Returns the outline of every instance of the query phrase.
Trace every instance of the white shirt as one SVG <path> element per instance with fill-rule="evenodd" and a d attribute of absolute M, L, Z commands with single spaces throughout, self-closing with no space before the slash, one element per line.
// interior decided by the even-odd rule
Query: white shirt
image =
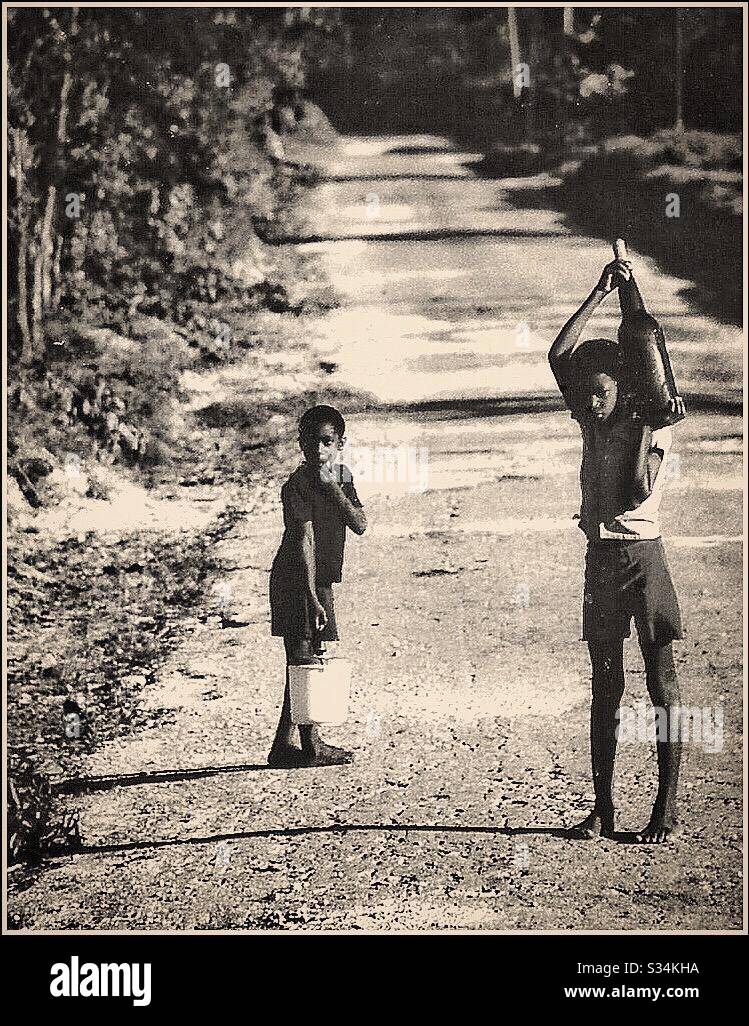
<path fill-rule="evenodd" d="M 605 432 L 597 431 L 594 425 L 580 421 L 583 438 L 583 457 L 580 476 L 582 495 L 580 526 L 590 540 L 647 540 L 660 538 L 659 512 L 666 477 L 664 470 L 673 441 L 671 428 L 666 426 L 652 433 L 651 451 L 659 451 L 663 458 L 649 496 L 634 509 L 623 509 L 628 483 L 626 479 L 631 467 L 634 454 L 633 449 L 639 442 L 641 428 L 633 422 L 624 420 Z"/>

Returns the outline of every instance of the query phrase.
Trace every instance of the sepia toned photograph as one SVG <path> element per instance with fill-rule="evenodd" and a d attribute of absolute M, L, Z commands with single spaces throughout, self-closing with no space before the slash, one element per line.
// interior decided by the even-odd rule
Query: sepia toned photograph
<path fill-rule="evenodd" d="M 4 7 L 5 442 L 4 503 L 5 933 L 260 933 L 345 934 L 744 933 L 744 875 L 744 124 L 746 13 L 745 5 L 135 5 L 10 3 Z M 48 981 L 51 997 L 130 996 L 135 1006 L 150 1003 L 151 964 L 110 978 L 69 944 Z M 601 972 L 590 964 L 565 981 L 586 986 Z M 675 986 L 696 987 L 687 965 Z"/>

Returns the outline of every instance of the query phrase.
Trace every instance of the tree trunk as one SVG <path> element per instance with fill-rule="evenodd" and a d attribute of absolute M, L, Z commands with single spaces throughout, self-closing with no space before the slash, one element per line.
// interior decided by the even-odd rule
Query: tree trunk
<path fill-rule="evenodd" d="M 520 79 L 519 80 L 521 59 L 519 36 L 517 19 L 515 7 L 511 6 L 507 9 L 508 23 L 513 94 L 516 100 L 520 98 L 522 90 Z"/>
<path fill-rule="evenodd" d="M 53 232 L 53 224 L 57 192 L 57 188 L 54 184 L 49 186 L 40 242 L 40 253 L 41 257 L 40 270 L 41 296 L 41 307 L 43 311 L 49 307 L 51 298 L 51 266 L 54 247 L 52 236 Z"/>
<path fill-rule="evenodd" d="M 19 356 L 19 361 L 23 366 L 30 361 L 31 351 L 31 338 L 28 317 L 28 298 L 27 275 L 28 251 L 28 218 L 22 214 L 19 224 L 19 242 L 17 268 L 17 321 L 21 342 L 21 348 Z"/>
<path fill-rule="evenodd" d="M 52 288 L 49 305 L 55 310 L 59 307 L 61 288 L 61 264 L 64 241 L 63 235 L 58 233 L 55 245 L 51 272 L 51 284 Z"/>
<path fill-rule="evenodd" d="M 683 108 L 683 11 L 678 7 L 675 12 L 675 129 L 680 132 L 684 131 Z"/>
<path fill-rule="evenodd" d="M 28 355 L 31 357 L 40 350 L 42 339 L 42 269 L 43 263 L 41 233 L 40 238 L 36 242 L 34 249 L 32 300 L 31 304 L 32 318 L 31 333 L 32 343 L 32 352 Z"/>
<path fill-rule="evenodd" d="M 563 32 L 565 36 L 572 36 L 574 33 L 574 7 L 565 6 L 563 9 Z"/>
<path fill-rule="evenodd" d="M 16 293 L 17 303 L 16 320 L 21 342 L 18 358 L 21 364 L 28 363 L 31 353 L 31 340 L 28 315 L 28 244 L 29 212 L 25 162 L 29 157 L 29 144 L 24 132 L 11 130 L 12 150 L 11 176 L 15 183 L 15 203 L 18 221 L 18 245 L 16 269 Z"/>
<path fill-rule="evenodd" d="M 533 136 L 532 81 L 532 72 L 528 63 L 522 60 L 521 44 L 516 7 L 508 7 L 507 12 L 511 61 L 512 69 L 513 95 L 517 103 L 517 114 L 521 121 L 521 133 L 526 142 L 532 142 Z"/>
<path fill-rule="evenodd" d="M 53 229 L 57 192 L 57 183 L 53 180 L 48 189 L 37 254 L 34 269 L 33 322 L 33 335 L 35 348 L 40 348 L 42 340 L 42 320 L 43 310 L 49 305 L 51 298 L 51 266 L 54 249 L 53 238 Z M 70 70 L 72 55 L 69 50 L 64 56 L 65 66 L 61 88 L 56 139 L 57 144 L 56 155 L 58 159 L 65 142 L 70 89 L 72 85 L 72 75 Z M 70 35 L 71 42 L 77 31 L 78 7 L 74 7 L 71 12 Z M 53 168 L 53 176 L 57 172 Z"/>

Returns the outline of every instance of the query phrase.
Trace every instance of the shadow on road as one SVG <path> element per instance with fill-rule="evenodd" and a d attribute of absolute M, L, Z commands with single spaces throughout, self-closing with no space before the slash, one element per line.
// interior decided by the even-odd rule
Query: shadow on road
<path fill-rule="evenodd" d="M 546 826 L 517 827 L 423 824 L 391 824 L 333 824 L 322 826 L 306 826 L 221 833 L 203 836 L 86 845 L 82 844 L 75 849 L 76 854 L 102 854 L 165 848 L 175 846 L 201 845 L 266 838 L 288 838 L 315 835 L 345 835 L 351 833 L 410 833 L 483 834 L 498 836 L 515 836 L 546 835 L 564 839 L 570 839 L 566 828 Z"/>
<path fill-rule="evenodd" d="M 267 240 L 270 244 L 277 245 L 344 242 L 406 242 L 437 241 L 482 237 L 503 238 L 568 238 L 571 232 L 551 229 L 546 230 L 513 228 L 472 228 L 448 228 L 418 229 L 378 233 L 357 233 L 337 235 L 304 235 L 284 236 Z"/>
<path fill-rule="evenodd" d="M 391 404 L 390 411 L 404 415 L 432 415 L 433 419 L 452 420 L 474 417 L 481 418 L 508 416 L 519 416 L 564 411 L 566 407 L 561 397 L 553 393 L 543 395 L 472 398 L 457 398 L 428 400 L 414 403 Z M 742 401 L 727 397 L 686 392 L 687 412 L 741 416 L 743 408 Z"/>
<path fill-rule="evenodd" d="M 705 183 L 685 185 L 678 190 L 688 215 L 663 222 L 664 185 L 659 181 L 634 183 L 622 176 L 604 174 L 605 164 L 597 171 L 593 169 L 585 180 L 573 178 L 551 186 L 509 190 L 503 198 L 522 210 L 535 209 L 550 210 L 564 215 L 564 223 L 569 233 L 584 232 L 606 240 L 622 235 L 637 249 L 655 260 L 665 272 L 695 282 L 682 290 L 682 296 L 696 309 L 723 322 L 740 326 L 742 322 L 742 218 L 726 211 L 705 206 L 700 195 Z"/>
<path fill-rule="evenodd" d="M 406 415 L 434 415 L 434 419 L 462 419 L 471 417 L 486 418 L 490 417 L 526 415 L 562 411 L 565 407 L 561 397 L 551 393 L 546 395 L 472 398 L 456 398 L 428 400 L 412 403 L 393 404 L 390 408 L 391 412 Z"/>
<path fill-rule="evenodd" d="M 54 789 L 57 793 L 75 795 L 111 790 L 115 788 L 133 786 L 183 781 L 187 780 L 208 778 L 227 773 L 251 772 L 272 769 L 266 764 L 237 764 L 212 767 L 202 767 L 194 769 L 180 769 L 113 775 L 105 775 L 66 780 L 54 785 Z"/>
<path fill-rule="evenodd" d="M 326 174 L 318 179 L 315 184 L 344 183 L 394 181 L 416 181 L 439 182 L 454 181 L 469 182 L 473 181 L 468 175 L 457 173 L 418 173 L 384 172 L 382 173 L 343 174 Z"/>
<path fill-rule="evenodd" d="M 365 824 L 350 824 L 334 823 L 326 825 L 260 829 L 255 831 L 225 832 L 202 836 L 97 844 L 78 844 L 72 850 L 78 854 L 102 854 L 165 848 L 175 846 L 202 845 L 273 837 L 284 838 L 322 834 L 341 835 L 352 833 L 409 833 L 482 834 L 508 837 L 545 835 L 565 840 L 581 840 L 570 832 L 570 828 L 550 826 L 509 826 L 393 823 Z M 203 779 L 229 773 L 239 773 L 260 771 L 279 772 L 265 764 L 229 764 L 231 765 L 95 776 L 64 781 L 54 786 L 57 793 L 75 795 L 111 790 L 116 788 Z M 613 839 L 620 843 L 631 844 L 637 843 L 637 835 L 633 832 L 617 832 Z"/>

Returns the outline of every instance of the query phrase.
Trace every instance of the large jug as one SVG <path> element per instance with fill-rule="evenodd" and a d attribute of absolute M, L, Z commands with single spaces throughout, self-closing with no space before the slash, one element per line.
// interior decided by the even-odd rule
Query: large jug
<path fill-rule="evenodd" d="M 343 657 L 324 658 L 322 664 L 293 666 L 288 666 L 291 715 L 292 723 L 299 725 L 340 725 L 346 722 L 348 714 L 351 674 L 351 664 Z"/>
<path fill-rule="evenodd" d="M 683 414 L 673 412 L 669 403 L 678 393 L 661 325 L 646 309 L 635 279 L 632 275 L 628 281 L 622 281 L 619 286 L 619 298 L 622 316 L 619 332 L 621 352 L 622 382 L 626 390 L 632 394 L 643 419 L 655 429 L 676 423 L 683 419 Z M 618 238 L 612 246 L 617 259 L 627 260 L 626 243 Z"/>

